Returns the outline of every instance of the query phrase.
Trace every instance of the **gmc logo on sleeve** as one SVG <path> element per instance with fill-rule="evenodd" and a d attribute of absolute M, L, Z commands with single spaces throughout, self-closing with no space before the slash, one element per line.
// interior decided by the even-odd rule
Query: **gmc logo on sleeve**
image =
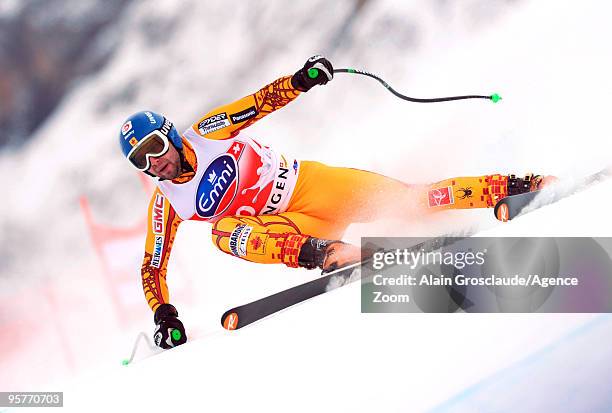
<path fill-rule="evenodd" d="M 152 227 L 153 233 L 158 234 L 164 234 L 164 203 L 165 199 L 163 195 L 157 194 L 154 201 L 152 212 Z"/>

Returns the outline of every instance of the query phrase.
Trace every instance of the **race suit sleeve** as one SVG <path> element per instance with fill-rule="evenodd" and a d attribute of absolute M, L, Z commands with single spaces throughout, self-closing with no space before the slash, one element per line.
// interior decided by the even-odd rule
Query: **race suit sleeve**
<path fill-rule="evenodd" d="M 237 135 L 239 131 L 251 125 L 262 118 L 286 105 L 297 97 L 301 92 L 291 85 L 291 76 L 284 76 L 265 86 L 255 93 L 244 97 L 232 103 L 218 107 L 206 114 L 190 127 L 199 135 L 210 139 L 221 140 L 231 138 Z"/>
<path fill-rule="evenodd" d="M 148 304 L 154 312 L 160 304 L 169 302 L 169 294 L 166 281 L 166 271 L 171 249 L 175 238 L 178 226 L 182 221 L 160 190 L 156 189 L 149 204 L 147 224 L 147 233 L 144 258 L 141 269 L 141 275 L 144 294 Z"/>

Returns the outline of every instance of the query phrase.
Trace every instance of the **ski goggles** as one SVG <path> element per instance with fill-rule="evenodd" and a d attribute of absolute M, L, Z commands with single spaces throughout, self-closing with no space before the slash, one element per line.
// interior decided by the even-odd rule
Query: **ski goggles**
<path fill-rule="evenodd" d="M 163 155 L 168 151 L 170 143 L 169 142 L 169 138 L 158 130 L 155 130 L 147 135 L 136 144 L 131 150 L 128 155 L 128 160 L 138 169 L 143 172 L 148 170 L 151 166 L 150 157 L 158 157 Z"/>

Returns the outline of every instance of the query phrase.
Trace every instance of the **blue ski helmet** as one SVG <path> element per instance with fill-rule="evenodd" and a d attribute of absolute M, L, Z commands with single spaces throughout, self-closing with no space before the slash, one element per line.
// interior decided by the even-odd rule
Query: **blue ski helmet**
<path fill-rule="evenodd" d="M 163 134 L 169 138 L 170 143 L 178 150 L 182 149 L 182 142 L 181 137 L 174 125 L 163 116 L 157 113 L 150 111 L 141 111 L 130 116 L 123 124 L 119 133 L 119 143 L 126 159 L 134 146 L 153 131 L 158 130 Z M 170 125 L 170 129 L 163 126 L 167 121 Z"/>

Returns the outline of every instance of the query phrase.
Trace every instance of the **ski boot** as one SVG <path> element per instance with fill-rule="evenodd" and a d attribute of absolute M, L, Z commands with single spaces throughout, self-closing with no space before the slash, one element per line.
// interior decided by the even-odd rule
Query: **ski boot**
<path fill-rule="evenodd" d="M 544 181 L 544 177 L 541 175 L 535 175 L 532 173 L 527 173 L 524 178 L 520 178 L 513 174 L 508 175 L 507 186 L 507 194 L 508 196 L 521 194 L 522 193 L 535 191 L 540 189 L 541 185 Z"/>
<path fill-rule="evenodd" d="M 518 177 L 514 174 L 510 174 L 506 176 L 502 176 L 502 179 L 497 182 L 502 183 L 501 187 L 496 185 L 489 185 L 490 195 L 490 199 L 488 203 L 488 207 L 493 207 L 498 202 L 505 197 L 539 190 L 557 180 L 557 178 L 553 176 L 536 175 L 530 172 L 523 177 Z M 494 178 L 490 181 L 494 182 Z M 505 186 L 503 184 L 505 180 Z"/>

